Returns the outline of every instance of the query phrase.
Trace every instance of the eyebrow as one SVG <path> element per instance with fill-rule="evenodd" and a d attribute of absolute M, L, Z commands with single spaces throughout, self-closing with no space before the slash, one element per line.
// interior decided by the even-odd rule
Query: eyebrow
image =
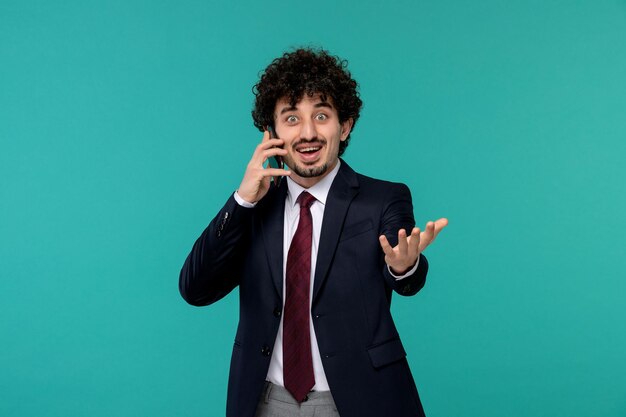
<path fill-rule="evenodd" d="M 313 108 L 327 108 L 332 109 L 333 107 L 330 103 L 326 101 L 321 101 L 323 102 L 316 103 Z M 284 107 L 280 112 L 281 115 L 287 112 L 294 111 L 298 110 L 296 106 L 287 106 L 289 107 Z"/>

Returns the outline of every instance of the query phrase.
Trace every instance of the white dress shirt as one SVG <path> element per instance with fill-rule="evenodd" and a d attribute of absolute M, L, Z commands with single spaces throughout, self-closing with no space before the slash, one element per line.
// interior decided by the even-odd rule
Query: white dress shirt
<path fill-rule="evenodd" d="M 288 191 L 285 203 L 284 217 L 283 258 L 283 310 L 284 308 L 284 297 L 286 286 L 285 281 L 287 256 L 292 239 L 298 226 L 300 214 L 300 208 L 296 201 L 298 197 L 305 190 L 316 199 L 310 209 L 312 217 L 312 250 L 311 257 L 310 304 L 312 298 L 318 249 L 323 217 L 328 193 L 340 167 L 340 161 L 337 165 L 323 178 L 319 182 L 307 189 L 297 184 L 290 178 L 286 176 Z M 274 346 L 266 380 L 276 385 L 284 387 L 283 370 L 283 321 L 282 316 Z M 310 336 L 315 384 L 312 390 L 317 391 L 330 391 L 322 363 L 312 319 L 310 319 Z M 250 203 L 244 200 L 235 192 L 234 197 L 239 204 L 246 207 L 254 207 L 256 203 Z M 414 273 L 418 265 L 416 264 L 411 270 L 402 276 L 398 276 L 389 271 L 398 280 Z"/>

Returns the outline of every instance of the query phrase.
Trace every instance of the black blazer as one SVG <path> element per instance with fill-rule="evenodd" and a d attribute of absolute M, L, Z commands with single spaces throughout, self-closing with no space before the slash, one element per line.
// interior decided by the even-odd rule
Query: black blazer
<path fill-rule="evenodd" d="M 409 232 L 415 224 L 410 192 L 405 185 L 377 180 L 357 174 L 343 161 L 329 192 L 322 224 L 312 299 L 311 314 L 326 376 L 339 413 L 342 417 L 423 416 L 423 410 L 406 358 L 406 354 L 390 313 L 391 290 L 403 295 L 413 295 L 423 287 L 428 267 L 427 259 L 421 255 L 417 272 L 399 282 L 389 274 L 378 239 L 379 234 L 385 234 L 392 245 L 397 244 L 397 231 L 403 227 Z M 232 354 L 228 390 L 227 417 L 253 417 L 264 384 L 282 312 L 283 248 L 284 207 L 287 188 L 284 180 L 279 188 L 274 188 L 253 208 L 245 208 L 237 204 L 232 196 L 195 243 L 181 270 L 179 286 L 183 298 L 192 305 L 208 305 L 220 299 L 239 285 L 240 318 Z"/>

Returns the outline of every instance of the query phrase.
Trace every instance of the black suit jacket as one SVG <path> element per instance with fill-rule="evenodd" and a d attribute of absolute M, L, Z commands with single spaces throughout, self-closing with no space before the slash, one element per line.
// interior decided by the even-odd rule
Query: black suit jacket
<path fill-rule="evenodd" d="M 396 245 L 398 229 L 403 228 L 409 231 L 415 225 L 410 192 L 405 185 L 377 180 L 357 174 L 343 161 L 328 195 L 322 225 L 312 299 L 311 314 L 326 376 L 341 417 L 423 416 L 423 410 L 406 358 L 406 354 L 390 313 L 391 294 L 413 295 L 423 287 L 428 267 L 427 259 L 421 256 L 417 272 L 399 282 L 389 273 L 377 237 L 384 233 L 392 245 Z M 228 388 L 227 417 L 253 417 L 263 387 L 282 313 L 283 247 L 284 207 L 287 188 L 284 180 L 280 187 L 274 188 L 253 208 L 243 208 L 231 197 L 196 242 L 180 273 L 180 293 L 189 304 L 200 306 L 210 304 L 220 299 L 239 285 L 240 317 L 232 355 Z"/>

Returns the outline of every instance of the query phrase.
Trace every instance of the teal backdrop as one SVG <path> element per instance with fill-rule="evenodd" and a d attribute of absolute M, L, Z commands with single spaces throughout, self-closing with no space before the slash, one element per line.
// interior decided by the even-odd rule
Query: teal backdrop
<path fill-rule="evenodd" d="M 392 307 L 427 414 L 431 417 L 469 416 L 484 417 L 626 417 L 626 217 L 626 3 L 622 1 L 409 1 L 227 2 L 195 1 L 0 1 L 0 417 L 105 416 L 223 416 L 229 360 L 238 316 L 238 292 L 205 309 L 188 306 L 178 294 L 178 274 L 191 245 L 238 184 L 260 135 L 251 122 L 252 88 L 261 70 L 276 56 L 295 46 L 322 46 L 345 58 L 360 86 L 364 108 L 344 159 L 363 174 L 407 183 L 412 190 L 417 224 L 445 215 L 451 224 L 426 253 L 432 263 L 426 288 L 413 298 L 395 297 Z"/>

